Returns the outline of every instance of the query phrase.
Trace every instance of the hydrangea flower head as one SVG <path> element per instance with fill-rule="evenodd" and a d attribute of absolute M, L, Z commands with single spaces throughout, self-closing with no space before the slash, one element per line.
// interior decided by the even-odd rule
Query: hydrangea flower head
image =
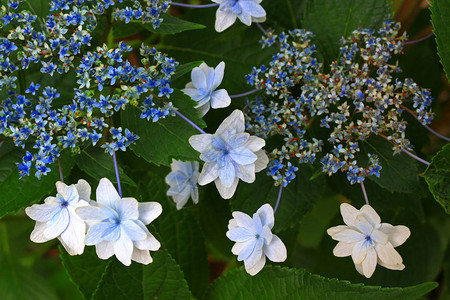
<path fill-rule="evenodd" d="M 114 254 L 120 262 L 127 266 L 131 264 L 131 260 L 144 264 L 150 264 L 152 261 L 149 251 L 155 251 L 160 248 L 160 244 L 152 234 L 148 230 L 145 225 L 149 224 L 161 214 L 162 208 L 160 204 L 156 202 L 147 202 L 139 203 L 135 198 L 121 198 L 111 182 L 107 178 L 101 179 L 96 191 L 97 202 L 95 206 L 83 207 L 76 210 L 81 218 L 87 221 L 90 227 L 86 236 L 86 245 L 95 245 L 97 254 L 102 259 L 107 259 Z"/>
<path fill-rule="evenodd" d="M 402 225 L 396 226 L 386 223 L 381 223 L 381 219 L 374 209 L 368 205 L 364 205 L 359 211 L 349 204 L 343 203 L 340 207 L 341 212 L 345 225 L 336 226 L 328 229 L 327 232 L 333 239 L 339 241 L 332 253 L 338 257 L 352 256 L 353 261 L 358 272 L 368 278 L 374 273 L 377 263 L 384 267 L 394 270 L 402 270 L 405 268 L 401 255 L 393 248 L 403 244 L 410 235 L 410 231 L 407 227 Z"/>
<path fill-rule="evenodd" d="M 167 191 L 167 195 L 172 197 L 175 203 L 178 210 L 180 210 L 187 202 L 190 196 L 195 204 L 197 204 L 199 199 L 198 189 L 197 185 L 199 174 L 199 162 L 185 162 L 174 160 L 171 165 L 171 171 L 165 178 L 166 183 L 170 186 L 169 190 Z"/>
<path fill-rule="evenodd" d="M 214 181 L 221 196 L 225 199 L 231 198 L 236 190 L 239 179 L 243 180 L 244 182 L 251 183 L 255 181 L 255 172 L 259 172 L 267 166 L 268 158 L 262 147 L 266 144 L 264 140 L 255 136 L 251 136 L 245 132 L 245 124 L 243 112 L 239 110 L 235 110 L 232 114 L 225 119 L 214 134 L 205 134 L 195 135 L 190 138 L 189 142 L 194 149 L 201 153 L 200 157 L 205 163 L 199 177 L 199 185 L 205 185 Z"/>
<path fill-rule="evenodd" d="M 246 214 L 238 211 L 232 212 L 233 219 L 229 220 L 228 230 L 226 234 L 228 238 L 236 243 L 232 249 L 232 253 L 238 256 L 238 261 L 244 260 L 245 269 L 252 276 L 258 273 L 264 266 L 266 261 L 266 257 L 273 262 L 282 262 L 286 260 L 287 256 L 287 251 L 283 242 L 274 234 L 271 231 L 274 225 L 274 212 L 272 207 L 268 204 L 263 204 L 252 217 Z"/>
<path fill-rule="evenodd" d="M 266 19 L 266 13 L 264 9 L 260 4 L 262 0 L 211 0 L 214 2 L 220 4 L 220 5 L 216 13 L 216 18 L 215 27 L 216 31 L 221 32 L 231 26 L 236 20 L 238 17 L 244 25 L 250 26 L 252 22 L 264 22 Z"/>
<path fill-rule="evenodd" d="M 231 99 L 225 89 L 216 90 L 222 81 L 224 74 L 225 63 L 223 61 L 218 64 L 216 68 L 209 67 L 207 64 L 203 63 L 198 67 L 194 68 L 191 73 L 191 77 L 192 81 L 188 83 L 182 91 L 194 100 L 198 102 L 197 108 L 200 110 L 203 117 L 209 110 L 211 106 L 214 109 L 227 107 L 231 104 Z"/>
<path fill-rule="evenodd" d="M 30 238 L 33 242 L 42 243 L 57 238 L 59 239 L 66 250 L 71 255 L 78 255 L 83 253 L 85 244 L 85 238 L 86 226 L 84 221 L 74 212 L 77 208 L 89 206 L 91 188 L 85 180 L 79 180 L 77 184 L 68 186 L 59 180 L 56 184 L 57 192 L 56 197 L 47 197 L 44 204 L 35 204 L 25 209 L 26 214 L 32 219 L 36 221 L 35 227 L 31 234 Z"/>

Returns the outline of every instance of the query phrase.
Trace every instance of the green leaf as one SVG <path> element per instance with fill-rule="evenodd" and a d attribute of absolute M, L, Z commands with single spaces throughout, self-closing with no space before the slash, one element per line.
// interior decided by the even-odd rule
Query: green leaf
<path fill-rule="evenodd" d="M 364 286 L 360 284 L 352 284 L 347 281 L 340 281 L 336 279 L 330 279 L 311 274 L 303 269 L 292 269 L 266 266 L 257 276 L 251 276 L 246 273 L 242 267 L 231 271 L 214 282 L 209 290 L 205 299 L 212 300 L 221 300 L 252 299 L 257 295 L 263 295 L 267 299 L 278 299 L 282 300 L 293 299 L 341 299 L 345 300 L 354 299 L 372 299 L 376 300 L 381 299 L 417 299 L 437 287 L 437 283 L 423 283 L 419 285 L 405 288 L 385 288 L 369 286 Z"/>
<path fill-rule="evenodd" d="M 76 162 L 79 167 L 89 175 L 98 180 L 105 177 L 111 180 L 112 182 L 117 183 L 112 156 L 104 152 L 103 149 L 96 147 L 89 147 L 86 149 L 82 150 L 80 154 L 76 158 Z M 122 168 L 118 166 L 120 178 L 121 182 L 136 187 L 136 183 L 128 176 L 124 173 Z"/>
<path fill-rule="evenodd" d="M 190 62 L 179 66 L 176 68 L 176 72 L 175 74 L 171 76 L 171 81 L 175 81 L 177 79 L 181 77 L 185 74 L 190 72 L 193 68 L 200 66 L 203 62 L 204 61 L 193 61 L 195 62 Z"/>
<path fill-rule="evenodd" d="M 163 178 L 153 173 L 148 172 L 141 174 L 140 179 L 139 190 L 144 201 L 158 201 L 163 207 L 163 213 L 156 221 L 157 227 L 160 235 L 172 257 L 177 261 L 183 272 L 193 294 L 198 297 L 202 295 L 205 291 L 209 281 L 209 267 L 205 245 L 205 241 L 201 229 L 191 211 L 196 207 L 185 207 L 181 210 L 177 210 L 171 198 L 168 198 L 166 194 L 168 187 Z"/>
<path fill-rule="evenodd" d="M 432 161 L 425 171 L 424 176 L 430 190 L 437 202 L 441 204 L 444 209 L 447 213 L 450 213 L 450 144 L 446 144 L 433 158 Z"/>
<path fill-rule="evenodd" d="M 313 32 L 316 36 L 313 42 L 317 45 L 318 52 L 323 55 L 325 62 L 325 66 L 328 66 L 332 61 L 337 59 L 339 54 L 339 40 L 343 37 L 349 36 L 352 32 L 360 27 L 376 29 L 380 27 L 383 21 L 391 19 L 391 5 L 385 0 L 308 0 L 302 24 L 302 27 Z"/>
<path fill-rule="evenodd" d="M 297 176 L 287 187 L 283 188 L 282 195 L 278 209 L 276 213 L 275 231 L 279 231 L 298 223 L 306 212 L 310 211 L 315 203 L 322 193 L 324 186 L 325 178 L 322 176 L 310 181 L 310 177 L 314 174 L 314 170 L 311 166 L 305 165 L 300 165 Z M 251 184 L 240 183 L 235 196 L 231 200 L 233 210 L 240 211 L 252 215 L 264 204 L 268 203 L 275 207 L 276 202 L 279 190 L 279 186 L 274 186 L 274 180 L 264 172 L 260 172 L 255 182 Z"/>
<path fill-rule="evenodd" d="M 0 148 L 0 218 L 9 213 L 16 212 L 22 208 L 38 202 L 49 193 L 55 189 L 55 183 L 60 179 L 57 164 L 55 163 L 49 166 L 52 170 L 48 175 L 44 176 L 39 180 L 30 171 L 30 176 L 26 176 L 21 179 L 17 168 L 16 163 L 21 162 L 22 158 L 25 153 L 22 149 L 15 147 L 13 141 L 6 140 Z M 68 176 L 75 163 L 73 159 L 70 155 L 63 155 L 60 157 L 64 176 Z"/>
<path fill-rule="evenodd" d="M 129 37 L 138 33 L 144 30 L 140 23 L 136 22 L 131 22 L 127 24 L 124 22 L 118 22 L 117 24 L 113 26 L 112 30 L 114 39 L 117 39 Z"/>
<path fill-rule="evenodd" d="M 0 294 L 1 299 L 40 300 L 56 300 L 58 299 L 52 287 L 40 276 L 30 269 L 21 266 L 18 260 L 14 259 L 10 247 L 7 230 L 7 227 L 5 223 L 0 223 Z"/>
<path fill-rule="evenodd" d="M 370 176 L 369 179 L 374 181 L 382 187 L 392 192 L 400 192 L 407 193 L 412 192 L 417 188 L 419 180 L 418 174 L 417 163 L 413 158 L 404 153 L 393 155 L 392 144 L 380 137 L 373 137 L 361 143 L 361 157 L 367 159 L 367 154 L 375 154 L 378 156 L 382 169 L 380 172 L 380 177 Z M 365 161 L 363 165 L 368 164 Z"/>
<path fill-rule="evenodd" d="M 86 300 L 87 299 L 91 299 L 101 280 L 106 268 L 111 261 L 105 261 L 98 258 L 94 247 L 86 247 L 83 254 L 81 255 L 70 256 L 61 245 L 60 248 L 61 258 L 63 265 L 72 281 L 78 288 Z"/>
<path fill-rule="evenodd" d="M 144 159 L 157 165 L 170 165 L 172 158 L 191 161 L 199 160 L 199 153 L 194 150 L 187 141 L 193 135 L 200 133 L 179 116 L 168 116 L 164 119 L 157 122 L 148 121 L 140 118 L 141 111 L 138 108 L 132 107 L 121 112 L 122 121 L 122 125 L 140 137 L 135 144 L 131 146 L 133 151 Z M 188 96 L 177 90 L 176 89 L 169 99 L 177 109 L 178 107 L 180 112 L 196 124 L 198 126 L 205 127 L 198 111 L 194 108 L 195 104 L 193 100 Z"/>
<path fill-rule="evenodd" d="M 161 16 L 163 20 L 158 28 L 154 29 L 152 23 L 145 23 L 140 25 L 145 28 L 145 29 L 154 33 L 163 34 L 174 34 L 190 30 L 202 29 L 206 27 L 201 24 L 196 23 L 183 20 L 172 16 L 168 14 L 164 14 Z"/>
<path fill-rule="evenodd" d="M 106 299 L 104 300 L 142 299 L 190 299 L 190 293 L 187 284 L 179 267 L 165 249 L 161 249 L 156 252 L 152 253 L 153 262 L 148 265 L 143 265 L 133 262 L 131 266 L 125 266 L 114 258 L 109 265 L 95 294 L 93 299 L 97 300 Z"/>
<path fill-rule="evenodd" d="M 436 0 L 432 2 L 431 11 L 432 12 L 431 19 L 434 28 L 433 32 L 436 37 L 437 48 L 442 64 L 447 76 L 447 78 L 450 82 L 450 20 L 448 16 L 450 15 L 450 2 L 443 0 Z"/>

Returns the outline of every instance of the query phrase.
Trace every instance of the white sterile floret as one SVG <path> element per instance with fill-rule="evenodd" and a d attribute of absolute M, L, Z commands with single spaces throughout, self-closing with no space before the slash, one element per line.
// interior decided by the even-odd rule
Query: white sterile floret
<path fill-rule="evenodd" d="M 160 248 L 160 244 L 152 234 L 148 230 L 146 226 L 160 215 L 162 211 L 161 205 L 156 202 L 145 202 L 139 203 L 135 198 L 121 198 L 111 182 L 107 178 L 101 179 L 96 191 L 97 204 L 87 207 L 81 207 L 76 211 L 82 219 L 86 220 L 90 226 L 86 238 L 86 245 L 95 245 L 97 254 L 102 259 L 108 259 L 114 254 L 120 262 L 127 266 L 131 264 L 131 260 L 144 264 L 150 264 L 152 261 L 149 251 L 155 251 Z"/>
<path fill-rule="evenodd" d="M 258 23 L 266 21 L 266 13 L 264 9 L 260 4 L 262 0 L 211 0 L 214 2 L 220 4 L 220 5 L 216 13 L 216 18 L 215 27 L 216 31 L 221 32 L 231 26 L 236 20 L 238 17 L 244 25 L 250 26 L 253 21 Z"/>
<path fill-rule="evenodd" d="M 274 212 L 272 207 L 268 204 L 263 204 L 252 217 L 246 214 L 238 211 L 232 213 L 233 219 L 229 220 L 228 230 L 226 234 L 228 238 L 236 243 L 232 249 L 232 253 L 238 256 L 238 261 L 244 261 L 246 271 L 252 276 L 258 273 L 264 266 L 266 261 L 266 257 L 273 262 L 282 262 L 286 260 L 287 256 L 287 251 L 283 242 L 274 234 L 271 231 L 274 225 Z"/>
<path fill-rule="evenodd" d="M 167 195 L 172 197 L 175 203 L 178 210 L 180 210 L 187 202 L 190 196 L 195 204 L 197 204 L 199 199 L 198 188 L 197 184 L 199 175 L 199 162 L 185 162 L 174 160 L 171 165 L 171 171 L 165 178 L 166 183 L 170 186 L 169 190 L 167 191 Z"/>
<path fill-rule="evenodd" d="M 35 204 L 25 209 L 26 214 L 32 219 L 36 221 L 35 227 L 31 234 L 30 238 L 33 242 L 42 243 L 55 238 L 59 239 L 66 250 L 71 255 L 78 255 L 83 253 L 85 244 L 86 226 L 84 221 L 74 212 L 76 208 L 89 206 L 91 189 L 88 183 L 84 180 L 79 180 L 77 184 L 68 186 L 59 180 L 56 184 L 57 192 L 56 197 L 48 197 L 44 200 L 45 204 Z"/>
<path fill-rule="evenodd" d="M 214 134 L 205 134 L 195 135 L 190 138 L 189 142 L 194 149 L 201 153 L 200 157 L 205 163 L 199 177 L 198 184 L 205 185 L 214 181 L 221 196 L 225 199 L 231 198 L 236 190 L 239 179 L 243 180 L 244 182 L 251 183 L 255 181 L 255 173 L 265 169 L 268 163 L 268 158 L 262 147 L 266 144 L 263 139 L 255 136 L 251 136 L 245 132 L 245 122 L 243 113 L 239 110 L 235 110 L 232 114 L 225 119 Z"/>
<path fill-rule="evenodd" d="M 403 244 L 410 235 L 410 231 L 407 227 L 402 225 L 396 226 L 386 223 L 381 223 L 381 219 L 374 209 L 368 205 L 364 205 L 359 211 L 349 204 L 343 203 L 340 207 L 341 212 L 345 225 L 336 226 L 328 229 L 327 232 L 333 239 L 339 241 L 332 253 L 338 257 L 352 256 L 353 261 L 358 272 L 368 278 L 374 273 L 377 263 L 384 267 L 394 270 L 402 270 L 405 268 L 401 255 L 393 248 Z"/>
<path fill-rule="evenodd" d="M 192 81 L 188 83 L 182 91 L 194 100 L 198 102 L 198 105 L 194 108 L 198 108 L 203 117 L 209 110 L 211 106 L 214 109 L 228 107 L 232 100 L 225 89 L 216 90 L 222 81 L 223 80 L 225 64 L 224 62 L 220 62 L 215 69 L 209 66 L 205 63 L 203 63 L 198 67 L 194 68 L 191 73 L 191 77 Z"/>

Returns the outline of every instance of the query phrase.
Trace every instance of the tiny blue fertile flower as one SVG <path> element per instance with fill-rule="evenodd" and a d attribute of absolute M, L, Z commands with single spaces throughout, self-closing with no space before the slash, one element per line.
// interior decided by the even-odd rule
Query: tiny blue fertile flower
<path fill-rule="evenodd" d="M 167 191 L 167 195 L 172 197 L 175 203 L 178 210 L 180 210 L 187 202 L 190 196 L 195 204 L 197 204 L 199 199 L 198 188 L 197 184 L 199 175 L 199 162 L 185 162 L 174 160 L 171 165 L 171 171 L 165 178 L 166 183 L 170 186 L 169 190 Z"/>
<path fill-rule="evenodd" d="M 68 186 L 60 181 L 56 182 L 57 192 L 56 197 L 47 197 L 44 204 L 35 204 L 25 209 L 26 214 L 32 219 L 37 221 L 34 229 L 30 237 L 33 242 L 42 243 L 55 238 L 59 239 L 64 247 L 70 255 L 78 255 L 83 253 L 85 244 L 85 235 L 86 227 L 85 222 L 74 212 L 77 208 L 89 206 L 91 189 L 88 183 L 83 180 L 79 180 L 77 184 Z"/>
<path fill-rule="evenodd" d="M 266 13 L 264 9 L 260 4 L 262 0 L 211 0 L 214 2 L 220 4 L 220 5 L 216 13 L 216 18 L 215 27 L 216 31 L 221 32 L 228 28 L 235 22 L 236 18 L 239 18 L 244 25 L 250 26 L 253 21 L 258 23 L 266 21 Z"/>
<path fill-rule="evenodd" d="M 100 259 L 107 259 L 116 254 L 117 259 L 125 265 L 129 266 L 132 260 L 144 264 L 150 264 L 152 261 L 149 251 L 155 251 L 160 248 L 160 244 L 152 234 L 148 230 L 146 226 L 160 215 L 162 211 L 161 205 L 156 202 L 144 202 L 140 203 L 134 198 L 121 198 L 111 182 L 107 178 L 101 179 L 96 191 L 96 198 L 97 202 L 92 201 L 90 206 L 77 209 L 77 214 L 90 225 L 86 238 L 86 245 L 96 245 L 96 252 Z"/>
<path fill-rule="evenodd" d="M 229 220 L 228 230 L 226 234 L 228 238 L 236 243 L 232 249 L 232 253 L 238 256 L 238 261 L 244 260 L 245 269 L 252 276 L 258 273 L 264 266 L 266 261 L 266 257 L 273 262 L 282 262 L 286 260 L 287 256 L 287 251 L 283 242 L 274 234 L 271 231 L 274 225 L 274 215 L 273 208 L 268 204 L 263 204 L 252 217 L 246 214 L 238 211 L 232 213 L 233 219 Z"/>
<path fill-rule="evenodd" d="M 214 181 L 221 196 L 225 199 L 231 198 L 236 190 L 239 179 L 242 179 L 244 182 L 251 183 L 255 181 L 255 173 L 265 169 L 269 160 L 263 148 L 266 142 L 261 138 L 245 133 L 245 122 L 243 113 L 239 110 L 235 110 L 231 115 L 224 120 L 217 130 L 215 134 L 205 134 L 195 135 L 190 138 L 189 142 L 194 149 L 201 153 L 200 157 L 205 163 L 199 177 L 199 185 L 205 185 Z"/>
<path fill-rule="evenodd" d="M 225 64 L 224 62 L 220 62 L 215 69 L 203 63 L 198 67 L 194 68 L 191 73 L 191 77 L 192 81 L 188 83 L 182 91 L 194 100 L 198 102 L 197 108 L 200 110 L 203 117 L 209 110 L 211 106 L 214 109 L 227 107 L 231 104 L 231 99 L 225 89 L 215 90 L 223 80 Z"/>

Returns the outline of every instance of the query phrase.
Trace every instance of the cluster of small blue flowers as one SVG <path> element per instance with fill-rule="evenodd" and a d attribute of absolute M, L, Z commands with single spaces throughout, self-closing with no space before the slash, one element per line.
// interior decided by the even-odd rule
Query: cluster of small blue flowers
<path fill-rule="evenodd" d="M 392 142 L 394 153 L 411 149 L 410 141 L 405 137 L 406 122 L 401 115 L 407 102 L 411 102 L 423 124 L 429 123 L 434 115 L 429 111 L 432 98 L 428 90 L 420 88 L 410 78 L 403 81 L 393 78 L 393 73 L 401 71 L 396 65 L 389 64 L 392 55 L 401 52 L 406 35 L 397 37 L 400 24 L 385 22 L 377 32 L 369 29 L 357 29 L 348 39 L 341 39 L 340 58 L 332 62 L 330 71 L 325 73 L 321 65 L 314 56 L 315 46 L 309 43 L 313 33 L 303 30 L 296 30 L 276 35 L 270 31 L 261 40 L 263 47 L 274 46 L 279 47 L 279 52 L 273 56 L 269 66 L 254 67 L 251 73 L 246 77 L 248 83 L 267 93 L 265 100 L 258 98 L 247 103 L 246 110 L 248 131 L 265 138 L 272 135 L 280 135 L 284 137 L 284 146 L 277 148 L 269 155 L 270 160 L 268 171 L 277 184 L 286 184 L 296 176 L 290 160 L 297 158 L 299 163 L 313 163 L 323 148 L 332 150 L 321 155 L 322 171 L 330 175 L 339 171 L 346 172 L 348 179 L 351 183 L 362 182 L 366 176 L 374 175 L 379 177 L 381 166 L 377 157 L 369 154 L 368 165 L 364 167 L 358 165 L 354 154 L 360 151 L 360 143 L 373 135 L 379 135 Z M 306 130 L 311 126 L 313 122 L 320 122 L 320 126 L 330 130 L 326 147 L 323 140 L 313 139 L 309 142 L 305 137 Z"/>
<path fill-rule="evenodd" d="M 147 0 L 143 1 L 144 5 L 141 4 L 141 1 L 133 0 L 133 7 L 117 8 L 112 14 L 115 19 L 125 21 L 123 22 L 128 23 L 133 20 L 142 20 L 143 23 L 152 23 L 153 28 L 158 28 L 163 20 L 161 17 L 161 14 L 166 12 L 170 6 L 171 0 Z"/>
<path fill-rule="evenodd" d="M 158 98 L 169 98 L 173 90 L 170 86 L 170 80 L 178 63 L 155 49 L 142 45 L 140 49 L 142 67 L 133 66 L 125 57 L 133 49 L 123 42 L 118 43 L 117 48 L 104 45 L 95 49 L 90 46 L 92 32 L 96 27 L 96 15 L 115 3 L 113 1 L 62 1 L 53 0 L 51 4 L 51 11 L 59 11 L 42 20 L 32 13 L 20 7 L 22 1 L 9 1 L 7 6 L 2 5 L 0 15 L 0 28 L 5 36 L 0 36 L 0 93 L 4 96 L 0 103 L 0 134 L 13 138 L 16 146 L 24 148 L 33 147 L 35 151 L 27 151 L 22 161 L 18 166 L 21 176 L 29 175 L 32 167 L 36 169 L 35 175 L 39 177 L 46 174 L 51 170 L 48 166 L 59 157 L 62 149 L 69 148 L 75 153 L 79 152 L 80 146 L 89 142 L 94 146 L 102 138 L 106 139 L 102 147 L 108 152 L 123 150 L 139 138 L 127 129 L 113 127 L 108 131 L 112 115 L 128 105 L 138 106 L 143 110 L 141 118 L 150 119 L 154 122 L 172 113 L 172 104 Z M 64 98 L 66 105 L 56 103 L 61 97 L 56 88 L 49 86 L 42 87 L 39 83 L 32 82 L 26 86 L 26 69 L 34 69 L 47 76 L 52 76 L 56 73 L 63 74 L 73 70 L 77 79 L 72 100 Z M 90 2 L 91 6 L 82 4 Z M 36 19 L 40 24 L 36 26 Z"/>

